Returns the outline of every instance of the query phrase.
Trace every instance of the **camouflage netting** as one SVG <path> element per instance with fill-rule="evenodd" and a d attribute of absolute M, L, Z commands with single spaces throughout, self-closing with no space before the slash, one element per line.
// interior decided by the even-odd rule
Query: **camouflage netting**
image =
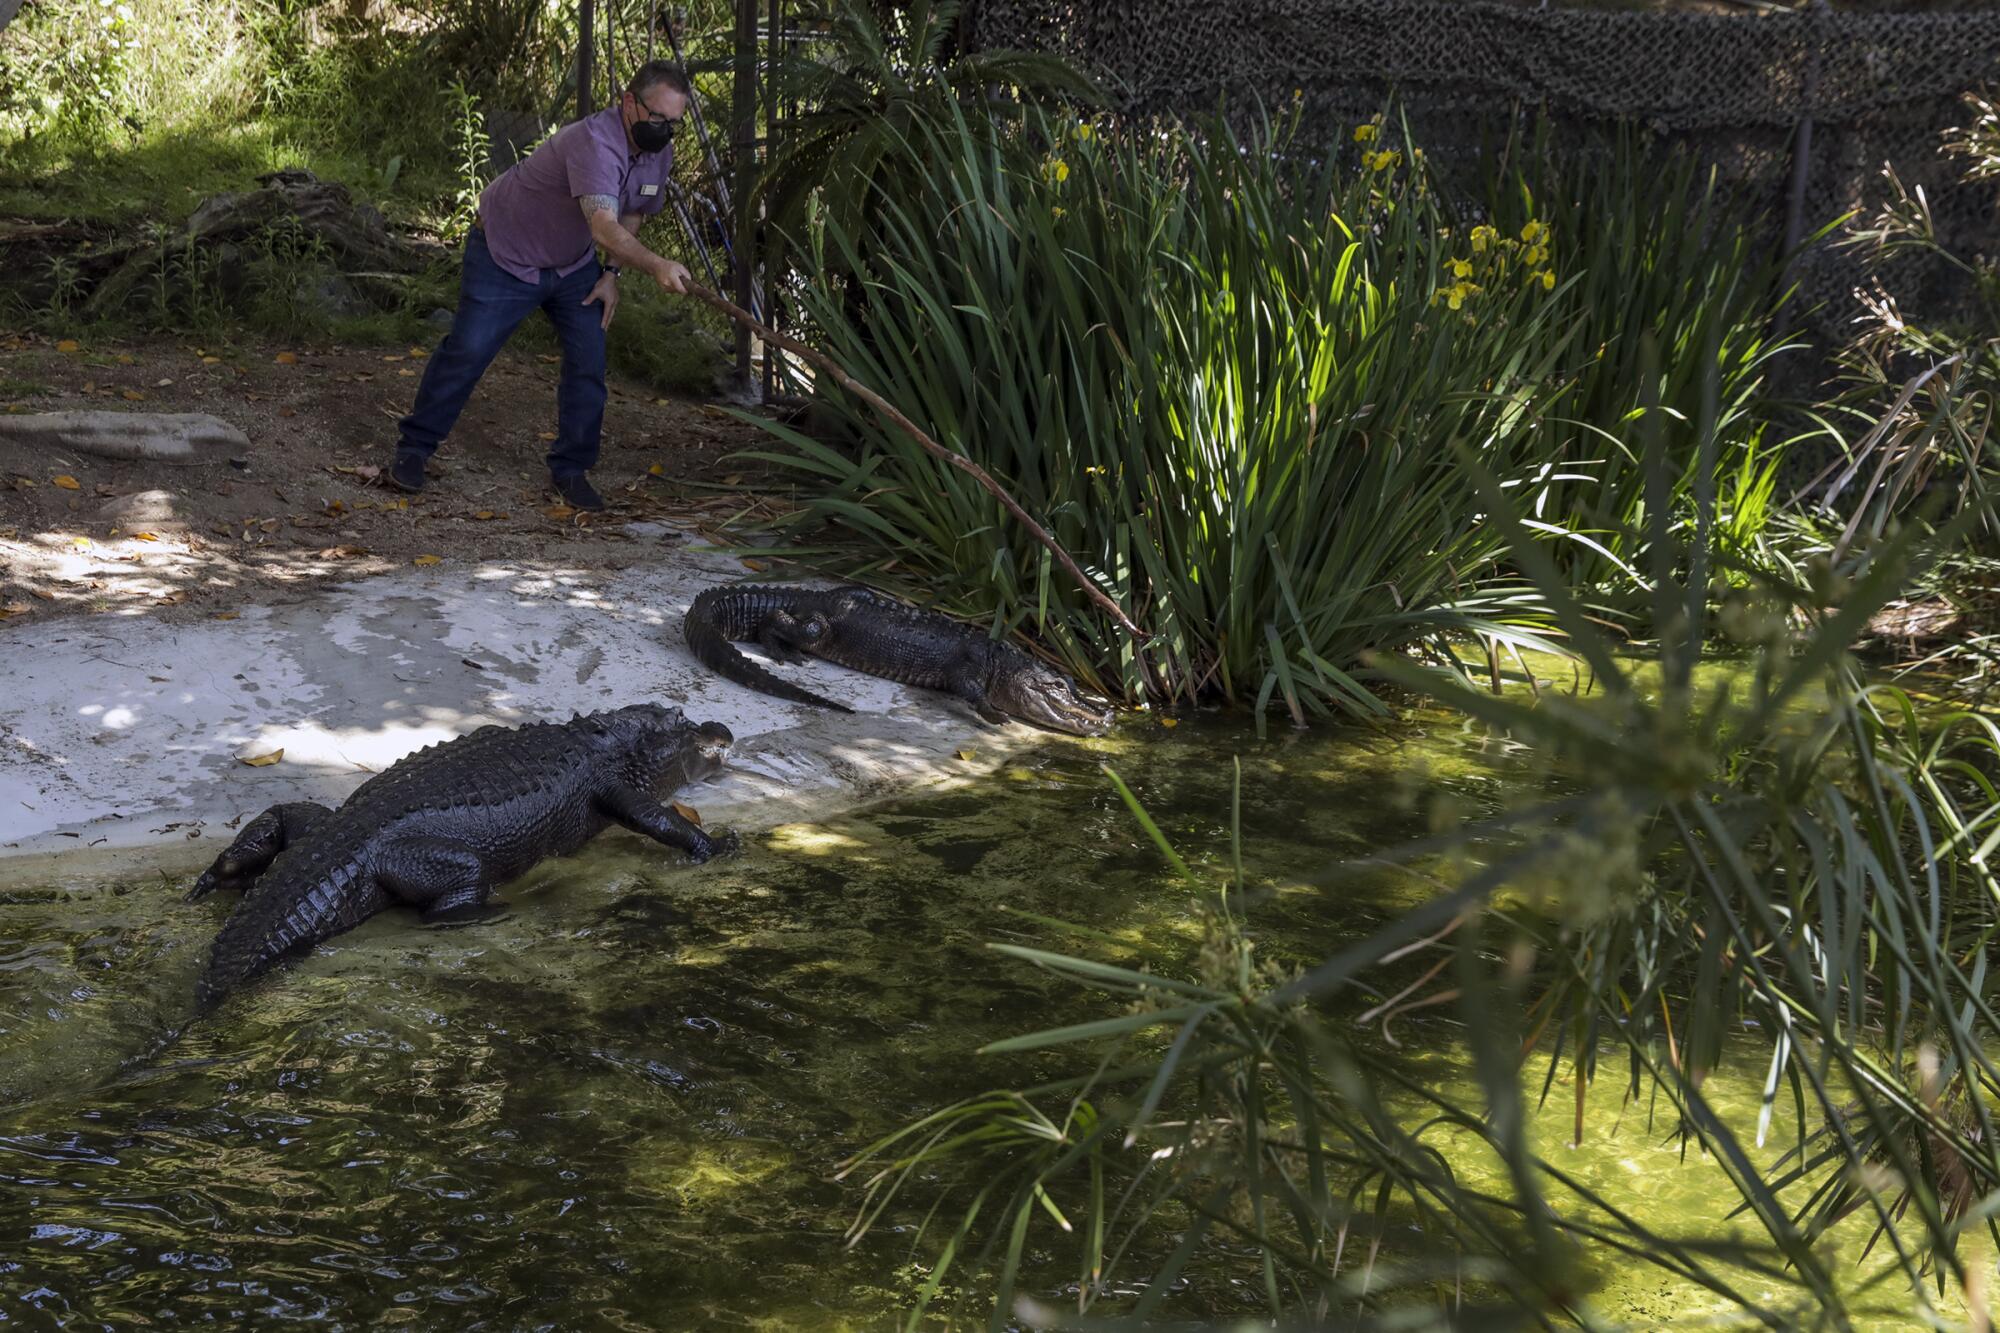
<path fill-rule="evenodd" d="M 1440 162 L 1465 161 L 1546 111 L 1565 138 L 1583 142 L 1624 121 L 1699 153 L 1771 211 L 1774 243 L 1781 237 L 1798 123 L 1809 113 L 1814 124 L 1803 219 L 1808 232 L 1850 210 L 1871 218 L 1889 198 L 1885 162 L 1911 190 L 1922 186 L 1943 243 L 1966 255 L 2000 253 L 2000 218 L 1993 184 L 1966 185 L 1939 147 L 1944 132 L 1971 119 L 1960 94 L 2000 83 L 2000 12 L 1884 15 L 1818 11 L 1747 16 L 1523 9 L 1495 3 L 1416 3 L 1393 0 L 973 0 L 966 30 L 970 47 L 1059 51 L 1107 83 L 1126 112 L 1141 115 L 1209 110 L 1225 96 L 1232 105 L 1282 107 L 1302 95 L 1309 125 L 1331 132 L 1376 113 L 1393 93 L 1407 115 L 1416 141 Z M 1965 282 L 1950 266 L 1911 256 L 1877 271 L 1824 242 L 1803 258 L 1797 273 L 1807 299 L 1825 303 L 1811 323 L 1827 344 L 1846 335 L 1860 308 L 1854 293 L 1881 281 L 1906 316 L 1949 320 L 1967 311 Z"/>

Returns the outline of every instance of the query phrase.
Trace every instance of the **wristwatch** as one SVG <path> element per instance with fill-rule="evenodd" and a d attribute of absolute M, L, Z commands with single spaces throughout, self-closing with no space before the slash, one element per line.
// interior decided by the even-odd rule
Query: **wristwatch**
<path fill-rule="evenodd" d="M 615 278 L 621 275 L 621 267 L 615 264 L 605 264 L 602 267 L 604 273 Z"/>

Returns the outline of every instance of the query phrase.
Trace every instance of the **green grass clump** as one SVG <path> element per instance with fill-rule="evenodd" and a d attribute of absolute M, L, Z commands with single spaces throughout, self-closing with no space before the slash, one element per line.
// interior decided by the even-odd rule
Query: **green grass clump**
<path fill-rule="evenodd" d="M 1620 237 L 1658 242 L 1669 227 L 1696 224 L 1720 244 L 1615 254 L 1591 234 L 1609 186 L 1581 204 L 1519 187 L 1485 218 L 1450 205 L 1411 146 L 1392 147 L 1380 122 L 1329 149 L 1265 126 L 1240 136 L 1219 120 L 1117 133 L 1033 118 L 1023 134 L 973 134 L 962 120 L 922 124 L 907 153 L 928 171 L 882 174 L 865 224 L 823 218 L 801 245 L 814 275 L 801 302 L 826 351 L 919 422 L 994 473 L 1153 638 L 1141 647 L 1124 640 L 988 495 L 838 392 L 825 401 L 861 447 L 847 452 L 774 428 L 794 448 L 783 456 L 820 490 L 807 515 L 839 526 L 862 547 L 849 572 L 919 580 L 951 609 L 1038 631 L 1076 673 L 1124 697 L 1284 705 L 1293 717 L 1382 711 L 1361 656 L 1470 634 L 1522 645 L 1549 622 L 1537 596 L 1518 581 L 1462 463 L 1472 457 L 1497 474 L 1544 532 L 1608 562 L 1629 588 L 1646 582 L 1623 538 L 1598 539 L 1647 503 L 1624 441 L 1648 388 L 1627 366 L 1646 330 L 1677 351 L 1715 347 L 1729 418 L 1703 475 L 1688 461 L 1654 502 L 1681 512 L 1698 482 L 1720 492 L 1729 528 L 1752 432 L 1747 411 L 1767 349 L 1755 331 L 1773 296 L 1754 274 L 1737 277 L 1731 216 L 1697 203 L 1647 222 L 1656 194 L 1624 186 Z M 1700 377 L 1678 370 L 1651 385 L 1684 446 Z M 1660 265 L 1657 300 L 1638 280 Z"/>

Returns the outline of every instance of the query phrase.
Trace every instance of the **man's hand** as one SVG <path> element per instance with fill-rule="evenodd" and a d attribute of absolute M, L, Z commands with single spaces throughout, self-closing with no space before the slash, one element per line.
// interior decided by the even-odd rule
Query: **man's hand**
<path fill-rule="evenodd" d="M 646 272 L 655 279 L 664 290 L 674 294 L 685 294 L 690 273 L 683 264 L 660 256 L 648 249 L 619 221 L 615 211 L 616 199 L 608 195 L 579 196 L 579 203 L 589 222 L 592 238 L 603 249 L 610 260 Z M 605 319 L 608 326 L 609 310 Z"/>
<path fill-rule="evenodd" d="M 582 304 L 602 303 L 601 327 L 606 331 L 610 327 L 619 301 L 618 282 L 614 275 L 605 272 L 599 279 L 584 300 Z"/>
<path fill-rule="evenodd" d="M 685 294 L 685 284 L 690 275 L 688 269 L 681 263 L 663 257 L 653 271 L 653 275 L 661 287 L 669 293 Z"/>

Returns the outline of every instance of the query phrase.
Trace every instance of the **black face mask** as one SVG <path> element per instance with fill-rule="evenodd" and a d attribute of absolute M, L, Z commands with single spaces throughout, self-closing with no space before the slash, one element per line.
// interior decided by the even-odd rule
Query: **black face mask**
<path fill-rule="evenodd" d="M 676 121 L 660 123 L 642 119 L 633 123 L 631 131 L 634 144 L 641 152 L 654 153 L 664 149 L 672 142 Z"/>

